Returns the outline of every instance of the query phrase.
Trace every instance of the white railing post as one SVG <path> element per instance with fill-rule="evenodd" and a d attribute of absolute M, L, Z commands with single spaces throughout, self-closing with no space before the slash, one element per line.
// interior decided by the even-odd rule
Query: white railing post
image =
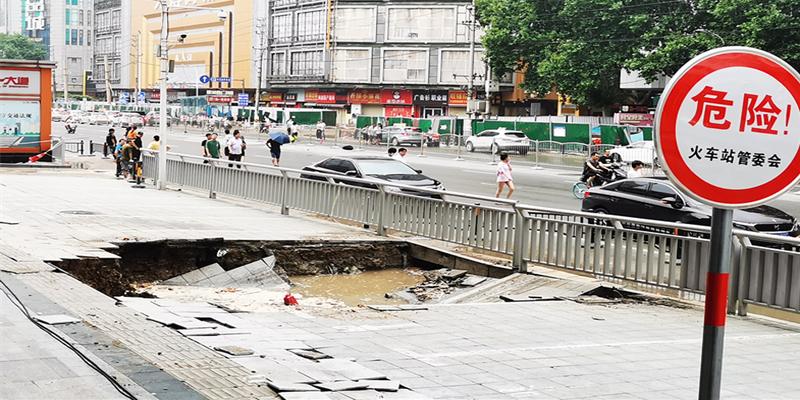
<path fill-rule="evenodd" d="M 386 198 L 387 196 L 385 189 L 381 184 L 378 187 L 379 192 L 378 205 L 377 224 L 378 226 L 377 231 L 378 235 L 382 236 L 386 236 L 386 232 L 384 224 L 385 208 L 387 200 Z"/>
<path fill-rule="evenodd" d="M 288 186 L 288 175 L 286 171 L 281 170 L 282 177 L 280 206 L 282 215 L 289 215 L 289 210 L 287 206 Z"/>
<path fill-rule="evenodd" d="M 514 246 L 512 250 L 512 267 L 516 270 L 522 273 L 527 273 L 527 265 L 523 259 L 525 232 L 524 233 L 525 219 L 522 210 L 518 209 L 517 204 L 514 204 L 514 213 L 513 240 Z"/>
<path fill-rule="evenodd" d="M 216 162 L 212 158 L 209 162 L 211 170 L 209 188 L 209 198 L 214 199 L 216 199 L 215 187 L 216 175 L 217 171 Z"/>

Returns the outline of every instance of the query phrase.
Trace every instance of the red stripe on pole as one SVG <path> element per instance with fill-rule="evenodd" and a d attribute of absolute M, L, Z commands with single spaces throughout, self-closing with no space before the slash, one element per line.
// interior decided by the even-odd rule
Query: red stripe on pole
<path fill-rule="evenodd" d="M 725 326 L 727 310 L 727 301 L 729 281 L 729 273 L 720 273 L 708 272 L 706 282 L 705 316 L 704 321 L 705 326 L 709 326 L 720 327 Z"/>

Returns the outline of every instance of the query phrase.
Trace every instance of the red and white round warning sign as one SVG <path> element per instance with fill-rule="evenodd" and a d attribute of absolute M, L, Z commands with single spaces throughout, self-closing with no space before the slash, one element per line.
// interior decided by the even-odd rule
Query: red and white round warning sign
<path fill-rule="evenodd" d="M 654 135 L 659 158 L 671 181 L 699 201 L 723 208 L 739 208 L 757 205 L 775 198 L 795 185 L 800 177 L 800 74 L 784 61 L 769 53 L 747 47 L 726 47 L 709 51 L 694 58 L 680 69 L 665 88 L 655 116 Z"/>

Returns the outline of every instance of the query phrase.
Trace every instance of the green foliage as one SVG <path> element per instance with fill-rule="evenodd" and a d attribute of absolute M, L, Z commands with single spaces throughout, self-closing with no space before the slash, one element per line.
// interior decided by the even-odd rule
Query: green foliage
<path fill-rule="evenodd" d="M 724 45 L 740 45 L 758 48 L 777 55 L 796 67 L 800 66 L 800 2 L 795 0 L 477 0 L 478 19 L 487 28 L 482 40 L 492 68 L 500 74 L 519 69 L 525 72 L 524 89 L 542 96 L 555 87 L 562 95 L 571 97 L 577 103 L 597 108 L 602 108 L 623 100 L 625 93 L 619 90 L 619 69 L 637 70 L 647 79 L 654 79 L 661 74 L 672 75 L 691 58 L 707 50 Z"/>
<path fill-rule="evenodd" d="M 7 35 L 9 34 L 0 34 L 0 59 L 44 60 L 49 56 L 45 46 L 25 36 L 17 34 Z"/>

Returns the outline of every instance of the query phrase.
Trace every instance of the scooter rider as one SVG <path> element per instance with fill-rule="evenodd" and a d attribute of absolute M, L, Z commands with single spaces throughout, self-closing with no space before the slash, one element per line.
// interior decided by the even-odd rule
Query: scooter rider
<path fill-rule="evenodd" d="M 610 169 L 600 162 L 600 156 L 597 152 L 593 152 L 588 160 L 584 163 L 583 172 L 581 180 L 585 182 L 588 187 L 592 187 L 596 179 L 602 180 L 602 177 L 598 178 L 598 174 L 599 175 L 606 172 L 610 172 Z M 598 183 L 602 183 L 600 180 Z"/>

